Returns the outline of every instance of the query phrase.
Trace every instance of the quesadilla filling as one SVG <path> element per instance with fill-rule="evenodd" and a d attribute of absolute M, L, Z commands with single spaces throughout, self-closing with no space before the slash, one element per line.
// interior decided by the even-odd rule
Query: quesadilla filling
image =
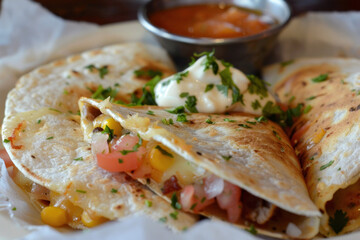
<path fill-rule="evenodd" d="M 108 116 L 101 114 L 94 119 L 93 123 L 92 146 L 92 152 L 97 160 L 98 166 L 110 172 L 125 172 L 135 179 L 148 184 L 154 191 L 171 199 L 172 206 L 176 209 L 180 209 L 184 211 L 197 213 L 201 212 L 205 213 L 217 209 L 216 212 L 222 212 L 221 215 L 230 222 L 235 223 L 245 219 L 253 222 L 257 224 L 264 224 L 269 221 L 275 212 L 276 206 L 266 201 L 256 197 L 244 191 L 239 187 L 213 174 L 178 155 L 162 144 L 153 140 L 145 141 L 138 135 L 123 129 L 120 124 Z"/>

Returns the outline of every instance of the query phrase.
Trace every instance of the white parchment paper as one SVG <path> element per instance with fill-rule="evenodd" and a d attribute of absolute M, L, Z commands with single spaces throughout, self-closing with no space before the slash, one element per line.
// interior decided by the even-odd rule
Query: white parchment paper
<path fill-rule="evenodd" d="M 143 30 L 137 22 L 131 22 L 100 27 L 94 24 L 66 21 L 53 15 L 38 4 L 27 0 L 3 0 L 2 11 L 0 17 L 0 124 L 3 117 L 4 105 L 7 92 L 14 87 L 18 78 L 35 67 L 55 59 L 86 50 L 110 44 L 128 41 L 143 41 L 156 44 L 153 38 Z M 91 240 L 100 239 L 157 239 L 161 240 L 176 239 L 208 239 L 264 239 L 240 230 L 228 224 L 221 222 L 203 221 L 184 233 L 176 235 L 165 228 L 163 224 L 155 222 L 145 218 L 133 217 L 117 222 L 112 222 L 91 230 L 74 232 L 56 230 L 42 224 L 38 213 L 29 203 L 26 196 L 12 181 L 7 172 L 2 160 L 0 159 L 0 214 L 6 218 L 0 218 L 0 239 L 13 239 L 28 232 L 22 239 L 34 239 L 38 240 L 83 239 Z M 360 12 L 348 12 L 346 13 L 310 13 L 306 15 L 292 20 L 286 29 L 280 36 L 278 44 L 270 60 L 271 62 L 288 60 L 300 57 L 316 57 L 337 56 L 360 57 Z M 334 239 L 360 239 L 360 233 L 354 233 Z M 15 228 L 18 234 L 12 234 Z"/>

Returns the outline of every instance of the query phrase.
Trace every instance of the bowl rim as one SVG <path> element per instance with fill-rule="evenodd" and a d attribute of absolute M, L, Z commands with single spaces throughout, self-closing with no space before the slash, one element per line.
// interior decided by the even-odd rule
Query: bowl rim
<path fill-rule="evenodd" d="M 275 1 L 282 2 L 288 11 L 288 15 L 285 21 L 270 28 L 266 30 L 256 34 L 244 37 L 228 38 L 195 38 L 187 37 L 171 33 L 168 32 L 162 29 L 157 27 L 151 23 L 147 15 L 147 9 L 153 1 L 151 0 L 140 7 L 138 11 L 138 19 L 142 26 L 149 31 L 158 37 L 164 38 L 168 40 L 180 42 L 189 44 L 206 45 L 223 45 L 235 43 L 244 43 L 259 39 L 265 38 L 268 36 L 274 35 L 281 31 L 289 22 L 292 16 L 292 12 L 291 8 L 288 3 L 284 0 L 272 0 Z"/>

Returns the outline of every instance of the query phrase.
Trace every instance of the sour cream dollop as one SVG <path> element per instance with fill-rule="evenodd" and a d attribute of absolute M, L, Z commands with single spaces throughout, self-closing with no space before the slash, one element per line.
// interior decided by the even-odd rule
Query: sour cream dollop
<path fill-rule="evenodd" d="M 214 60 L 218 66 L 218 70 L 215 75 L 212 67 L 206 68 L 207 56 L 202 56 L 188 68 L 181 72 L 164 79 L 157 84 L 155 88 L 155 98 L 157 105 L 165 107 L 172 107 L 185 106 L 189 96 L 195 96 L 196 100 L 196 108 L 198 112 L 205 113 L 222 113 L 230 111 L 235 112 L 243 112 L 261 115 L 262 109 L 268 101 L 275 102 L 274 98 L 268 93 L 264 96 L 257 93 L 250 93 L 249 86 L 253 83 L 239 70 L 229 66 L 218 60 Z M 234 85 L 239 89 L 239 94 L 243 96 L 243 103 L 239 102 L 233 103 L 233 92 L 229 86 L 226 95 L 226 85 L 223 84 L 221 74 L 227 67 L 230 72 L 230 76 Z"/>

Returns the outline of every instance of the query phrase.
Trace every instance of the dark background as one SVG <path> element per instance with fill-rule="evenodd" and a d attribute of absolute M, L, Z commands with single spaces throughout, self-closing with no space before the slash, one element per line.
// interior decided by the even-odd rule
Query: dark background
<path fill-rule="evenodd" d="M 131 20 L 135 20 L 138 8 L 149 0 L 35 0 L 33 1 L 38 2 L 55 14 L 65 19 L 91 22 L 101 24 L 105 24 Z M 360 10 L 360 0 L 287 0 L 292 9 L 294 15 L 302 14 L 308 11 L 339 11 Z"/>

